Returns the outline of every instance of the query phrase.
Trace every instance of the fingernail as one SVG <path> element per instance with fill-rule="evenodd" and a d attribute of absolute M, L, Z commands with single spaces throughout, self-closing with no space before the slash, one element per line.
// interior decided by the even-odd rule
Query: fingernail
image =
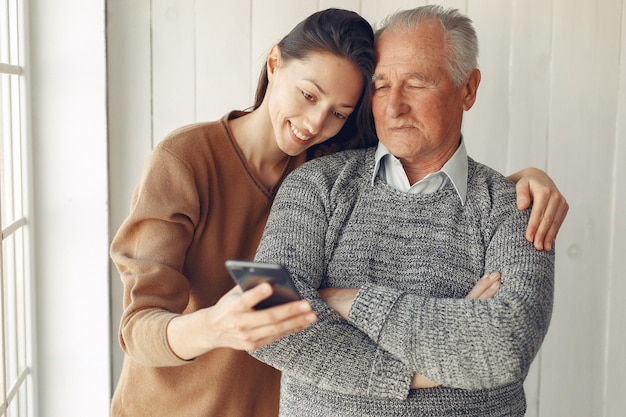
<path fill-rule="evenodd" d="M 498 272 L 494 272 L 490 274 L 489 278 L 490 280 L 494 280 L 498 279 L 499 275 L 499 273 Z"/>

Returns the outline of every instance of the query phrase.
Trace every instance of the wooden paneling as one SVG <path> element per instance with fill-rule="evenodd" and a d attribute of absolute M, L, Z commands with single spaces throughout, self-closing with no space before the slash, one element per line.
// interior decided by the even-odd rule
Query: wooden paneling
<path fill-rule="evenodd" d="M 253 94 L 256 87 L 260 71 L 272 46 L 277 43 L 298 23 L 312 13 L 318 10 L 316 0 L 299 0 L 297 3 L 290 0 L 252 0 L 252 15 L 250 19 L 250 23 L 252 28 L 251 45 L 251 62 L 252 66 L 251 77 L 249 81 L 250 85 L 251 94 Z"/>
<path fill-rule="evenodd" d="M 511 51 L 508 63 L 509 78 L 507 93 L 501 99 L 507 101 L 510 110 L 507 161 L 507 172 L 513 172 L 530 165 L 547 169 L 547 152 L 550 94 L 552 35 L 552 1 L 540 0 L 530 0 L 521 2 L 514 2 L 511 18 Z"/>
<path fill-rule="evenodd" d="M 510 70 L 512 2 L 493 0 L 484 1 L 476 0 L 469 0 L 467 14 L 474 22 L 478 37 L 480 49 L 479 56 L 479 66 L 482 77 L 474 107 L 467 112 L 464 122 L 463 131 L 468 152 L 472 157 L 502 172 L 507 174 L 506 159 L 511 114 L 510 103 L 508 99 Z"/>
<path fill-rule="evenodd" d="M 625 47 L 626 5 L 623 0 L 584 1 L 580 0 L 445 0 L 440 4 L 456 7 L 474 20 L 480 43 L 479 63 L 483 76 L 476 105 L 467 113 L 463 129 L 471 156 L 507 174 L 531 165 L 547 170 L 570 201 L 571 210 L 557 242 L 556 298 L 552 324 L 541 352 L 526 381 L 529 417 L 578 416 L 618 417 L 626 407 L 626 362 L 623 353 L 626 348 L 626 284 L 623 276 L 626 248 L 626 195 L 626 60 Z M 251 106 L 259 72 L 270 48 L 298 22 L 319 8 L 342 7 L 358 11 L 375 25 L 393 11 L 430 2 L 399 0 L 382 2 L 375 0 L 253 0 L 227 3 L 207 0 L 160 0 L 129 2 L 108 0 L 110 155 L 122 168 L 111 172 L 111 229 L 114 233 L 128 210 L 127 202 L 149 148 L 178 126 L 195 121 L 217 119 L 230 110 Z M 115 302 L 119 288 L 117 274 L 113 273 L 113 335 L 117 326 Z M 121 363 L 116 358 L 113 369 L 117 372 Z"/>
<path fill-rule="evenodd" d="M 163 137 L 174 129 L 184 124 L 190 123 L 196 120 L 196 57 L 195 0 L 152 0 L 152 92 L 153 114 L 153 140 L 158 143 Z"/>
<path fill-rule="evenodd" d="M 321 10 L 329 8 L 339 8 L 351 10 L 361 13 L 360 6 L 361 0 L 318 0 L 317 5 L 318 3 L 318 9 Z"/>
<path fill-rule="evenodd" d="M 626 347 L 626 309 L 624 305 L 626 298 L 626 281 L 624 274 L 626 267 L 626 215 L 626 149 L 626 57 L 624 53 L 626 42 L 626 30 L 622 29 L 620 46 L 621 50 L 619 68 L 620 80 L 618 92 L 617 115 L 617 132 L 614 138 L 615 148 L 614 158 L 611 162 L 614 168 L 614 178 L 611 185 L 614 202 L 612 206 L 611 223 L 609 232 L 611 260 L 610 264 L 609 277 L 608 331 L 606 339 L 606 365 L 607 376 L 605 386 L 606 391 L 605 406 L 607 417 L 621 417 L 626 409 Z M 626 7 L 623 7 L 621 20 L 623 29 L 626 22 Z"/>
<path fill-rule="evenodd" d="M 249 82 L 253 71 L 251 63 L 252 59 L 251 50 L 252 28 L 250 24 L 251 8 L 250 2 L 233 2 L 217 7 L 206 1 L 195 1 L 196 63 L 196 95 L 190 98 L 196 102 L 196 119 L 201 120 L 210 120 L 217 119 L 231 109 L 244 109 L 252 104 L 252 96 Z"/>
<path fill-rule="evenodd" d="M 362 5 L 360 12 L 375 28 L 375 29 L 379 27 L 382 20 L 389 14 L 398 10 L 400 10 L 427 4 L 427 1 L 423 0 L 390 0 L 383 2 L 376 0 L 361 0 Z"/>
<path fill-rule="evenodd" d="M 113 235 L 128 213 L 132 191 L 139 180 L 142 163 L 152 149 L 152 122 L 151 45 L 150 38 L 151 16 L 150 1 L 107 0 L 107 74 L 109 87 L 108 104 L 108 116 L 109 186 L 111 191 L 109 198 L 110 220 L 109 236 Z M 112 276 L 110 285 L 111 297 L 111 346 L 113 369 L 112 374 L 113 384 L 117 383 L 123 357 L 117 335 L 117 331 L 122 311 L 122 285 L 116 270 L 111 266 Z"/>
<path fill-rule="evenodd" d="M 612 181 L 614 168 L 616 109 L 618 100 L 621 14 L 622 2 L 618 0 L 591 2 L 580 0 L 555 0 L 553 10 L 550 96 L 547 168 L 569 199 L 572 209 L 559 240 L 557 263 L 557 280 L 554 315 L 549 336 L 543 348 L 540 415 L 594 416 L 601 415 L 605 400 L 606 368 L 607 308 L 611 252 L 610 238 L 612 229 L 610 218 L 613 201 Z"/>

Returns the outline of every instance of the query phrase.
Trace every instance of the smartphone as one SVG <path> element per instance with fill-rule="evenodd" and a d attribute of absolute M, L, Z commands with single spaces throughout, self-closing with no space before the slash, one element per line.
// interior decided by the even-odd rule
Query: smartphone
<path fill-rule="evenodd" d="M 262 309 L 302 299 L 293 283 L 290 273 L 281 265 L 272 263 L 264 263 L 232 259 L 225 262 L 226 267 L 234 280 L 244 291 L 248 290 L 263 282 L 269 282 L 273 287 L 274 291 L 271 296 L 257 304 L 254 309 Z"/>

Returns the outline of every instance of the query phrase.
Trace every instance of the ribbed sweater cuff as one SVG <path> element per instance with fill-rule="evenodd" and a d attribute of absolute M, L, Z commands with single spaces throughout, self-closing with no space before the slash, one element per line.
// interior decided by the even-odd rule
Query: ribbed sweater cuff
<path fill-rule="evenodd" d="M 388 314 L 402 293 L 397 289 L 369 284 L 365 284 L 357 294 L 349 312 L 348 320 L 375 341 L 378 342 L 382 328 L 387 318 Z"/>
<path fill-rule="evenodd" d="M 413 373 L 408 367 L 385 350 L 378 348 L 373 366 L 368 388 L 368 395 L 375 397 L 388 398 L 392 398 L 400 400 L 405 400 L 408 395 Z"/>
<path fill-rule="evenodd" d="M 366 284 L 359 291 L 349 312 L 348 320 L 371 338 L 377 342 L 388 313 L 399 298 L 401 292 L 390 288 Z M 372 372 L 369 383 L 369 395 L 387 398 L 406 399 L 408 393 L 413 372 L 404 364 L 384 349 L 378 348 L 372 367 Z"/>

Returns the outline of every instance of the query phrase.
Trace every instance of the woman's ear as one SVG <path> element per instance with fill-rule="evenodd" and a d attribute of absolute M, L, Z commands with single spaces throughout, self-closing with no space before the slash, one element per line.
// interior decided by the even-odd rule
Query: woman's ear
<path fill-rule="evenodd" d="M 280 65 L 281 59 L 281 51 L 280 46 L 274 45 L 270 51 L 266 64 L 267 68 L 268 79 L 272 79 Z"/>

